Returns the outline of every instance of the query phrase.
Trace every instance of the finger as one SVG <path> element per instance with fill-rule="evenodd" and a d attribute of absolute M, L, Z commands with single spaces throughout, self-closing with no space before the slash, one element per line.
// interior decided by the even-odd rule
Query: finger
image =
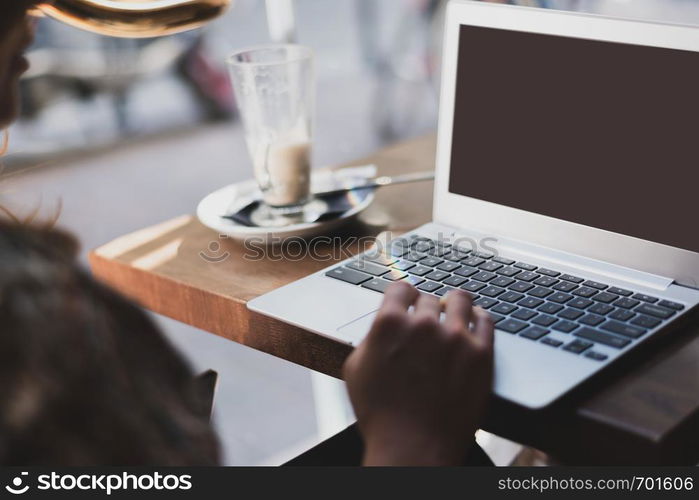
<path fill-rule="evenodd" d="M 389 286 L 387 290 L 386 290 L 381 308 L 381 311 L 398 312 L 406 312 L 409 307 L 413 305 L 418 297 L 418 293 L 417 290 L 406 282 L 397 282 Z"/>
<path fill-rule="evenodd" d="M 472 308 L 472 301 L 470 295 L 465 292 L 458 290 L 454 290 L 447 294 L 445 313 L 445 326 L 454 331 L 461 329 L 465 330 L 471 324 Z"/>
<path fill-rule="evenodd" d="M 442 308 L 440 301 L 437 297 L 422 293 L 416 302 L 414 314 L 417 316 L 434 318 L 439 319 Z"/>
<path fill-rule="evenodd" d="M 473 317 L 473 326 L 472 331 L 475 337 L 486 346 L 491 349 L 492 349 L 494 341 L 494 326 L 492 318 L 488 312 L 479 307 L 474 307 L 472 315 Z"/>

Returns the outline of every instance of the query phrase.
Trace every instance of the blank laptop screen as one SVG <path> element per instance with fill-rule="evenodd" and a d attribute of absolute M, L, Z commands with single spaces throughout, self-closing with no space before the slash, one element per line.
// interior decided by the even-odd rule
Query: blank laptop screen
<path fill-rule="evenodd" d="M 697 252 L 699 250 L 699 53 L 467 26 L 461 27 L 450 182 L 450 192 Z"/>

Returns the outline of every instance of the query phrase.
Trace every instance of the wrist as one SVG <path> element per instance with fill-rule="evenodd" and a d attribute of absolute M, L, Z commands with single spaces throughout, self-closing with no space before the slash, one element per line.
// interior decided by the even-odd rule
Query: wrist
<path fill-rule="evenodd" d="M 466 454 L 467 444 L 456 436 L 444 436 L 440 433 L 420 426 L 402 425 L 394 423 L 389 426 L 374 426 L 365 433 L 365 446 L 364 465 L 369 466 L 454 466 L 462 464 Z"/>

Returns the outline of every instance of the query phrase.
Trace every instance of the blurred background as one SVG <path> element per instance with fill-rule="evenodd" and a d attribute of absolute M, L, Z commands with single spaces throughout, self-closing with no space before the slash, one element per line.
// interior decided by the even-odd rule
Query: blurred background
<path fill-rule="evenodd" d="M 179 215 L 192 213 L 200 199 L 218 187 L 253 177 L 224 64 L 225 56 L 235 49 L 270 41 L 264 0 L 235 0 L 230 12 L 202 30 L 169 37 L 143 40 L 112 39 L 85 33 L 44 18 L 39 22 L 36 42 L 30 53 L 32 68 L 23 79 L 23 115 L 10 132 L 10 153 L 2 159 L 1 200 L 19 214 L 28 213 L 39 206 L 49 215 L 62 203 L 59 224 L 77 234 L 83 243 L 83 253 L 117 237 Z M 445 0 L 295 0 L 298 41 L 315 49 L 318 67 L 318 98 L 314 166 L 344 163 L 360 158 L 389 143 L 432 132 L 436 129 L 442 20 Z M 165 318 L 158 318 L 169 336 L 199 370 L 214 369 L 221 373 L 215 417 L 223 442 L 226 464 L 278 464 L 349 424 L 353 420 L 340 383 L 297 366 L 198 331 Z M 687 24 L 699 23 L 699 2 L 693 0 L 524 0 L 510 3 Z M 512 458 L 504 455 L 495 462 L 506 462 Z"/>

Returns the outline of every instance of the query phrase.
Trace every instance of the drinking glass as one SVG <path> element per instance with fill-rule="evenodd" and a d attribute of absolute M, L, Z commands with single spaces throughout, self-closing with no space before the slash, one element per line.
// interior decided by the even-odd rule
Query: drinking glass
<path fill-rule="evenodd" d="M 276 214 L 292 215 L 303 211 L 311 196 L 310 189 L 311 159 L 315 97 L 314 55 L 310 48 L 296 45 L 267 45 L 236 52 L 228 58 L 228 65 L 245 132 L 246 143 L 254 168 L 254 173 L 262 194 L 264 204 Z"/>

